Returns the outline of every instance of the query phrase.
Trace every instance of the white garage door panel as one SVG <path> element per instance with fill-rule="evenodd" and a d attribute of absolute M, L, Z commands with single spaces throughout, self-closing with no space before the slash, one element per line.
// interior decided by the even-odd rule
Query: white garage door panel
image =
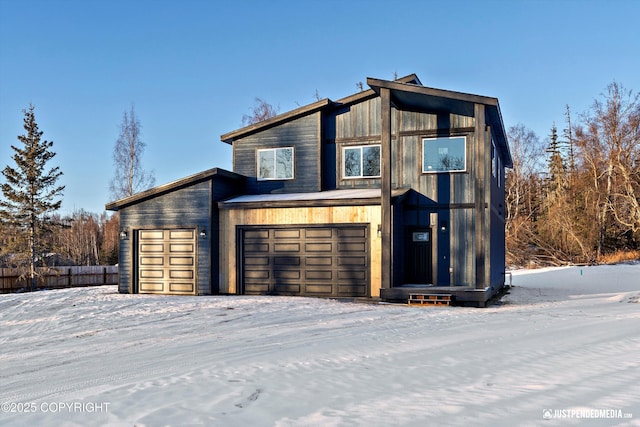
<path fill-rule="evenodd" d="M 140 230 L 138 234 L 138 293 L 185 294 L 192 295 L 196 293 L 196 234 L 194 229 L 159 229 L 155 230 Z"/>

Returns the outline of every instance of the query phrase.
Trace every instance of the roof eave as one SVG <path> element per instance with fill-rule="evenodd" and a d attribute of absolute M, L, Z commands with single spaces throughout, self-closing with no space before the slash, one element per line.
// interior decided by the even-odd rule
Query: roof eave
<path fill-rule="evenodd" d="M 343 105 L 347 105 L 359 102 L 368 98 L 372 98 L 378 96 L 380 92 L 377 92 L 373 89 L 368 89 L 362 91 L 337 100 L 335 104 Z M 394 81 L 406 84 L 419 85 L 421 86 L 422 84 L 416 74 L 412 74 L 399 78 Z"/>
<path fill-rule="evenodd" d="M 228 179 L 241 181 L 246 177 L 220 168 L 213 168 L 196 174 L 161 185 L 109 203 L 105 205 L 105 209 L 111 211 L 117 211 L 123 208 L 137 203 L 166 193 L 174 190 L 213 178 L 214 176 Z"/>
<path fill-rule="evenodd" d="M 390 81 L 372 78 L 367 78 L 367 83 L 378 95 L 383 87 L 392 91 L 411 93 L 433 99 L 440 99 L 453 100 L 458 107 L 463 110 L 470 110 L 472 104 L 482 104 L 486 106 L 488 111 L 488 122 L 496 129 L 496 136 L 504 153 L 504 165 L 507 167 L 512 167 L 512 160 L 498 99 L 497 98 L 421 86 L 413 84 L 396 81 Z M 400 100 L 396 99 L 392 96 L 392 102 L 401 104 L 396 107 L 402 107 Z M 466 105 L 470 107 L 462 107 Z"/>
<path fill-rule="evenodd" d="M 331 99 L 326 98 L 305 106 L 303 106 L 263 121 L 249 125 L 234 131 L 224 134 L 220 136 L 221 141 L 230 144 L 235 140 L 256 132 L 275 126 L 283 122 L 291 120 L 306 115 L 310 114 L 323 109 L 332 103 Z"/>
<path fill-rule="evenodd" d="M 386 88 L 391 90 L 395 90 L 407 92 L 411 92 L 424 95 L 444 98 L 456 100 L 483 104 L 488 105 L 497 105 L 498 101 L 497 98 L 441 89 L 434 88 L 396 81 L 390 81 L 372 78 L 367 78 L 367 83 L 378 95 L 381 88 Z"/>

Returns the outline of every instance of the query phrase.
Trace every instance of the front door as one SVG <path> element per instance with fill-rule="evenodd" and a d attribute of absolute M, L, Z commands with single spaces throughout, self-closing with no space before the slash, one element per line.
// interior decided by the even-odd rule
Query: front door
<path fill-rule="evenodd" d="M 408 230 L 406 239 L 405 274 L 405 284 L 432 284 L 432 253 L 431 230 L 427 228 L 413 228 Z"/>

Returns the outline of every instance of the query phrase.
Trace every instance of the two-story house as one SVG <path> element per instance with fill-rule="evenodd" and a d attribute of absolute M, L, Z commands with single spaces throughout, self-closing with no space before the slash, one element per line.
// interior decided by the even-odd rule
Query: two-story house
<path fill-rule="evenodd" d="M 264 294 L 330 297 L 367 297 L 399 302 L 415 292 L 452 294 L 458 302 L 482 306 L 503 287 L 505 279 L 505 169 L 512 163 L 498 101 L 494 98 L 425 87 L 414 74 L 394 81 L 367 79 L 369 89 L 336 101 L 325 99 L 220 136 L 222 141 L 233 146 L 233 172 L 215 168 L 106 205 L 107 209 L 120 212 L 121 234 L 119 291 L 125 293 L 208 294 Z"/>

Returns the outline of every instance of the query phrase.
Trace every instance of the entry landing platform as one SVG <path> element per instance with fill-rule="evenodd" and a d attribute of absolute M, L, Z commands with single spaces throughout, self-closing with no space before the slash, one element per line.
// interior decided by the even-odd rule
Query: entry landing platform
<path fill-rule="evenodd" d="M 477 289 L 469 287 L 456 286 L 450 287 L 439 287 L 427 285 L 405 285 L 386 289 L 380 289 L 380 300 L 388 302 L 408 302 L 412 295 L 420 294 L 439 295 L 450 295 L 452 300 L 451 305 L 485 307 L 488 301 L 499 292 L 492 292 L 492 288 Z"/>

